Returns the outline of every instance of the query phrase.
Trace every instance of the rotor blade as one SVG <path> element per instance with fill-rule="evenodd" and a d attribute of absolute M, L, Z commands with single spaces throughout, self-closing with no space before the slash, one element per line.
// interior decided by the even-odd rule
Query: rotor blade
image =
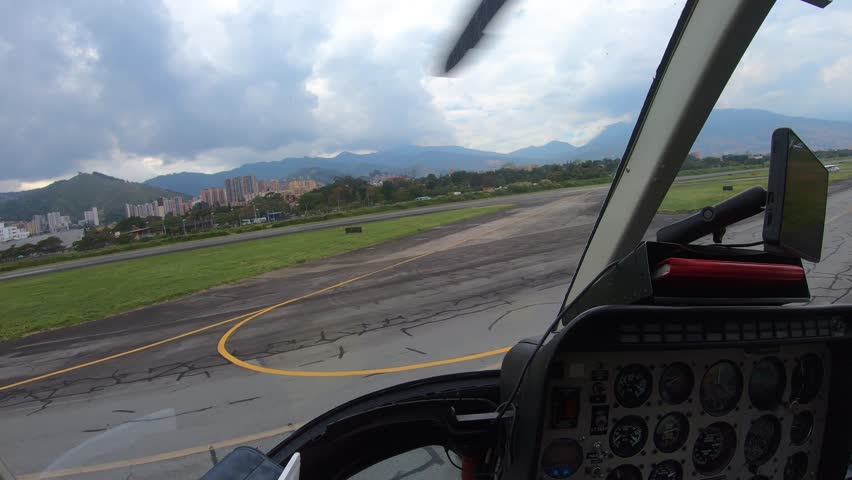
<path fill-rule="evenodd" d="M 484 35 L 484 31 L 487 26 L 506 2 L 506 0 L 481 0 L 480 4 L 474 12 L 470 20 L 451 50 L 446 60 L 444 67 L 444 74 L 448 74 L 459 63 L 469 50 L 475 47 Z"/>

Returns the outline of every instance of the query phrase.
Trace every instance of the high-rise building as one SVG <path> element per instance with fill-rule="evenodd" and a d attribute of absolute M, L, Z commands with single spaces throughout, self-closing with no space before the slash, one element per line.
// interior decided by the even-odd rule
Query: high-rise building
<path fill-rule="evenodd" d="M 228 201 L 227 200 L 226 190 L 223 188 L 214 187 L 210 187 L 201 191 L 201 200 L 209 205 L 214 206 L 222 206 L 227 205 Z"/>
<path fill-rule="evenodd" d="M 83 214 L 85 223 L 92 226 L 99 226 L 99 218 L 98 211 L 96 207 L 92 207 L 92 209 L 84 211 Z"/>
<path fill-rule="evenodd" d="M 184 201 L 183 197 L 177 196 L 178 197 L 173 197 L 172 201 L 174 208 L 174 214 L 178 216 L 182 216 L 188 212 L 190 205 Z"/>
<path fill-rule="evenodd" d="M 13 240 L 18 240 L 27 238 L 29 235 L 29 231 L 19 228 L 19 224 L 6 226 L 4 222 L 0 222 L 0 242 L 3 242 Z"/>
<path fill-rule="evenodd" d="M 54 232 L 66 229 L 67 225 L 63 223 L 63 218 L 60 214 L 60 212 L 49 212 L 46 217 L 47 217 L 47 222 L 48 228 L 50 232 Z"/>
<path fill-rule="evenodd" d="M 41 215 L 33 215 L 31 222 L 28 223 L 27 229 L 31 235 L 35 235 L 39 234 L 45 230 L 46 226 L 46 221 L 45 216 Z"/>
<path fill-rule="evenodd" d="M 183 198 L 178 196 L 170 198 L 162 197 L 157 201 L 158 210 L 162 209 L 163 213 L 161 216 L 172 214 L 176 216 L 180 216 L 186 213 L 186 205 L 183 200 Z"/>
<path fill-rule="evenodd" d="M 244 176 L 225 179 L 225 188 L 228 202 L 232 204 L 240 204 L 249 201 L 258 195 L 258 183 L 255 176 Z"/>
<path fill-rule="evenodd" d="M 286 187 L 286 191 L 290 192 L 297 197 L 298 197 L 307 192 L 315 189 L 319 186 L 317 182 L 313 180 L 309 179 L 299 179 L 295 180 L 292 180 L 288 182 Z"/>
<path fill-rule="evenodd" d="M 268 191 L 273 192 L 280 192 L 281 190 L 281 185 L 280 181 L 274 179 L 269 181 L 268 190 Z"/>
<path fill-rule="evenodd" d="M 141 204 L 125 204 L 125 213 L 126 217 L 136 216 L 138 217 L 145 218 L 151 216 L 163 216 L 165 215 L 160 213 L 162 207 L 158 205 L 158 201 Z"/>

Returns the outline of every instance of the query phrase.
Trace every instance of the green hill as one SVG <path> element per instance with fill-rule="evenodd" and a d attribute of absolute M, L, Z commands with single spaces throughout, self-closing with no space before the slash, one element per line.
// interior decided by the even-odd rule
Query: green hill
<path fill-rule="evenodd" d="M 131 182 L 95 172 L 91 174 L 81 173 L 70 179 L 58 181 L 42 188 L 19 192 L 0 193 L 0 220 L 29 220 L 34 215 L 55 211 L 59 211 L 62 215 L 68 215 L 75 221 L 82 219 L 83 211 L 95 206 L 102 212 L 101 219 L 108 222 L 124 218 L 124 204 L 149 202 L 160 197 L 172 197 L 179 196 L 189 199 L 186 195 L 146 184 Z"/>

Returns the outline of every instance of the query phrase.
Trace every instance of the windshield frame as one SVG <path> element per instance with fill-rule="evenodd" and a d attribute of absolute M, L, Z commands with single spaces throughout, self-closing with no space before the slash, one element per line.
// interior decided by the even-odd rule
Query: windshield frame
<path fill-rule="evenodd" d="M 606 265 L 625 255 L 640 242 L 687 156 L 689 151 L 749 45 L 773 6 L 775 0 L 738 0 L 732 3 L 689 0 L 686 4 L 661 61 L 619 166 L 570 284 L 563 306 L 576 298 Z"/>

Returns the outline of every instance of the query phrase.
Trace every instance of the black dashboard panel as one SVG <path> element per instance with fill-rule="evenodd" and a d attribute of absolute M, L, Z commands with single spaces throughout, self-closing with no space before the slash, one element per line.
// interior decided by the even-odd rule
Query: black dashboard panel
<path fill-rule="evenodd" d="M 553 358 L 546 389 L 547 397 L 539 460 L 539 478 L 654 479 L 675 480 L 685 478 L 747 480 L 757 475 L 787 480 L 816 477 L 829 397 L 830 351 L 824 342 L 805 342 L 763 347 L 738 347 L 685 350 L 664 349 L 653 351 L 624 349 L 598 352 L 557 352 Z"/>
<path fill-rule="evenodd" d="M 501 465 L 504 479 L 553 479 L 566 478 L 747 480 L 756 479 L 843 479 L 852 449 L 849 433 L 852 429 L 852 384 L 852 306 L 690 306 L 612 305 L 593 308 L 574 318 L 536 353 L 537 338 L 521 341 L 506 354 L 501 371 L 501 402 L 507 402 L 517 387 L 517 395 L 504 422 L 506 461 Z M 562 447 L 542 463 L 542 451 L 555 441 Z"/>

